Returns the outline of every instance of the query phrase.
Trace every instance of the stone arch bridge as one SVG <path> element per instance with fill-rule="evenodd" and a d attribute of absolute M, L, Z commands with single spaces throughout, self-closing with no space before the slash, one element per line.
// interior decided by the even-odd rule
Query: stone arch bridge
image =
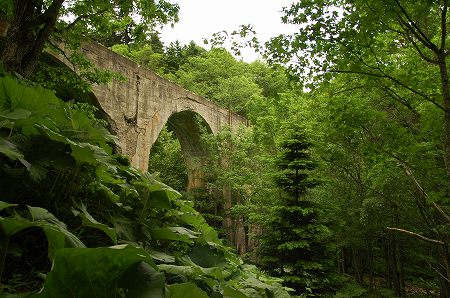
<path fill-rule="evenodd" d="M 196 115 L 200 116 L 210 131 L 215 135 L 224 125 L 228 125 L 235 131 L 239 125 L 248 125 L 247 120 L 243 117 L 213 103 L 198 95 L 186 90 L 128 59 L 98 44 L 84 44 L 81 50 L 90 61 L 94 63 L 97 67 L 119 73 L 127 79 L 125 82 L 114 80 L 106 85 L 93 85 L 93 92 L 100 106 L 109 117 L 111 125 L 119 139 L 119 146 L 122 153 L 130 156 L 132 165 L 143 171 L 147 171 L 150 151 L 160 132 L 166 123 L 170 124 L 180 142 L 188 171 L 188 190 L 201 186 L 202 182 L 200 173 L 201 161 L 207 153 L 200 147 L 200 131 L 197 125 Z M 61 57 L 56 57 L 67 65 L 71 65 L 69 61 L 65 60 Z"/>

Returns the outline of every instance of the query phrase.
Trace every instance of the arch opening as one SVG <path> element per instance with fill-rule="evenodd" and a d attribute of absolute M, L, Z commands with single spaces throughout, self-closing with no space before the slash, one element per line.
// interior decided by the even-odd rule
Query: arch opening
<path fill-rule="evenodd" d="M 201 137 L 202 133 L 211 133 L 211 129 L 205 120 L 196 112 L 189 110 L 174 113 L 169 117 L 164 127 L 159 134 L 157 139 L 151 149 L 149 159 L 149 171 L 155 171 L 160 172 L 161 177 L 164 182 L 175 188 L 182 188 L 176 190 L 191 192 L 197 189 L 201 189 L 205 187 L 202 168 L 207 160 L 208 155 L 208 151 Z M 163 164 L 154 158 L 164 158 L 167 164 Z M 173 179 L 184 180 L 182 183 Z M 183 162 L 185 167 L 179 164 Z M 182 157 L 183 160 L 180 159 L 180 152 Z M 164 149 L 163 146 L 170 146 Z M 172 173 L 163 173 L 165 171 Z"/>

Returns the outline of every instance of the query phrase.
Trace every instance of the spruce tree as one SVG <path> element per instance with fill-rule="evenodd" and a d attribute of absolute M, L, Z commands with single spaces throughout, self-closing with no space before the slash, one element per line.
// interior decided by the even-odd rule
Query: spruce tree
<path fill-rule="evenodd" d="M 315 293 L 323 291 L 326 284 L 326 269 L 327 253 L 326 242 L 329 232 L 328 228 L 317 221 L 320 211 L 319 206 L 313 202 L 306 199 L 305 196 L 311 188 L 315 187 L 318 183 L 310 177 L 309 173 L 316 167 L 316 163 L 312 161 L 310 151 L 311 144 L 307 141 L 301 131 L 297 130 L 291 133 L 289 137 L 281 143 L 281 151 L 276 161 L 278 172 L 275 177 L 275 182 L 280 190 L 280 197 L 267 214 L 267 218 L 264 223 L 263 233 L 260 237 L 260 244 L 258 251 L 260 265 L 272 274 L 283 278 L 285 285 L 296 290 L 297 294 L 304 293 L 310 289 Z"/>

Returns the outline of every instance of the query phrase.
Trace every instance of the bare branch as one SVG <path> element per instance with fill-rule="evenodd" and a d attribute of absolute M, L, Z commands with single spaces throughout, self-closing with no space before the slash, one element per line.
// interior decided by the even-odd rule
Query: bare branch
<path fill-rule="evenodd" d="M 419 238 L 427 242 L 440 245 L 444 245 L 446 244 L 442 241 L 429 238 L 421 235 L 417 233 L 402 229 L 398 228 L 386 227 L 387 230 L 397 231 Z"/>
<path fill-rule="evenodd" d="M 376 67 L 374 66 L 369 65 L 360 55 L 356 54 L 352 48 L 347 44 L 343 43 L 341 40 L 337 39 L 335 39 L 335 41 L 343 46 L 359 61 L 366 67 L 369 69 L 378 70 L 380 69 L 378 59 L 376 59 L 378 63 Z M 356 44 L 359 46 L 366 47 L 366 48 L 369 47 L 371 51 L 372 49 L 367 45 L 360 45 Z M 376 58 L 376 56 L 374 57 Z"/>
<path fill-rule="evenodd" d="M 388 203 L 393 205 L 394 207 L 407 213 L 403 204 L 400 204 L 387 195 L 382 192 L 377 190 L 366 184 L 362 182 L 360 178 L 358 177 L 345 167 L 340 165 L 332 160 L 326 158 L 322 156 L 323 160 L 338 168 L 342 170 L 353 180 L 361 186 L 379 196 L 383 199 Z M 433 230 L 432 225 L 428 217 L 423 213 L 421 208 L 419 208 L 424 219 L 428 229 Z M 414 222 L 415 225 L 420 225 L 421 223 L 415 218 L 408 218 L 409 222 Z"/>
<path fill-rule="evenodd" d="M 450 224 L 450 216 L 438 205 L 437 204 L 437 203 L 433 201 L 432 204 L 435 209 L 439 212 L 444 219 L 446 219 L 449 224 Z"/>
<path fill-rule="evenodd" d="M 432 266 L 430 262 L 426 259 L 425 260 L 430 267 L 431 268 L 442 278 L 448 282 L 450 283 L 450 280 L 440 272 L 439 271 L 439 270 Z"/>
<path fill-rule="evenodd" d="M 374 72 L 360 70 L 361 71 L 345 70 L 332 69 L 331 72 L 340 73 L 350 73 L 359 74 L 382 78 L 386 78 L 394 82 L 402 87 L 419 96 L 430 102 L 440 109 L 446 111 L 444 107 L 424 93 L 410 87 L 404 83 L 388 74 L 383 71 L 380 66 L 380 63 L 372 48 L 366 45 L 365 47 L 368 47 L 374 56 L 377 62 L 377 66 L 372 66 L 367 63 L 364 59 L 357 54 L 346 44 L 339 40 L 334 41 L 338 43 L 346 48 L 351 54 L 353 56 L 359 61 L 366 67 L 371 70 L 376 71 Z M 378 72 L 381 74 L 375 73 Z"/>
<path fill-rule="evenodd" d="M 425 202 L 428 202 L 428 195 L 424 189 L 420 184 L 412 172 L 411 168 L 409 167 L 407 163 L 397 156 L 382 149 L 381 150 L 390 156 L 397 160 L 405 174 L 410 178 L 419 193 L 423 198 Z M 450 216 L 441 208 L 434 202 L 431 203 L 431 204 L 445 220 L 449 223 L 450 223 Z"/>
<path fill-rule="evenodd" d="M 424 199 L 428 199 L 428 195 L 420 184 L 415 177 L 410 168 L 406 163 L 398 157 L 392 154 L 391 156 L 393 157 L 398 161 L 406 175 L 412 180 L 416 188 L 423 197 Z M 433 201 L 431 204 L 445 220 L 449 223 L 450 223 L 450 216 L 441 208 Z"/>

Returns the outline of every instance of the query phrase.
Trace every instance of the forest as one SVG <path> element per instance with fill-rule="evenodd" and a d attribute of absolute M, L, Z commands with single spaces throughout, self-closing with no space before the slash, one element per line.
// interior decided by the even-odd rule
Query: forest
<path fill-rule="evenodd" d="M 154 297 L 213 298 L 272 297 L 450 297 L 450 87 L 449 78 L 450 32 L 449 0 L 376 0 L 293 0 L 291 6 L 283 8 L 282 22 L 298 26 L 298 32 L 276 36 L 261 44 L 251 25 L 243 25 L 236 32 L 218 33 L 206 42 L 208 49 L 193 42 L 162 44 L 158 27 L 177 22 L 180 8 L 173 0 L 3 0 L 0 4 L 0 297 Z M 245 117 L 249 124 L 234 130 L 227 125 L 214 135 L 197 119 L 203 148 L 209 153 L 202 165 L 202 187 L 187 190 L 188 174 L 183 148 L 169 122 L 150 150 L 148 173 L 136 169 L 122 152 L 110 121 L 92 96 L 92 85 L 105 85 L 126 80 L 121 74 L 98 68 L 79 51 L 83 43 L 98 43 L 190 91 Z M 249 64 L 238 57 L 242 47 L 251 47 L 263 57 Z M 51 58 L 60 54 L 73 64 L 73 70 Z"/>

